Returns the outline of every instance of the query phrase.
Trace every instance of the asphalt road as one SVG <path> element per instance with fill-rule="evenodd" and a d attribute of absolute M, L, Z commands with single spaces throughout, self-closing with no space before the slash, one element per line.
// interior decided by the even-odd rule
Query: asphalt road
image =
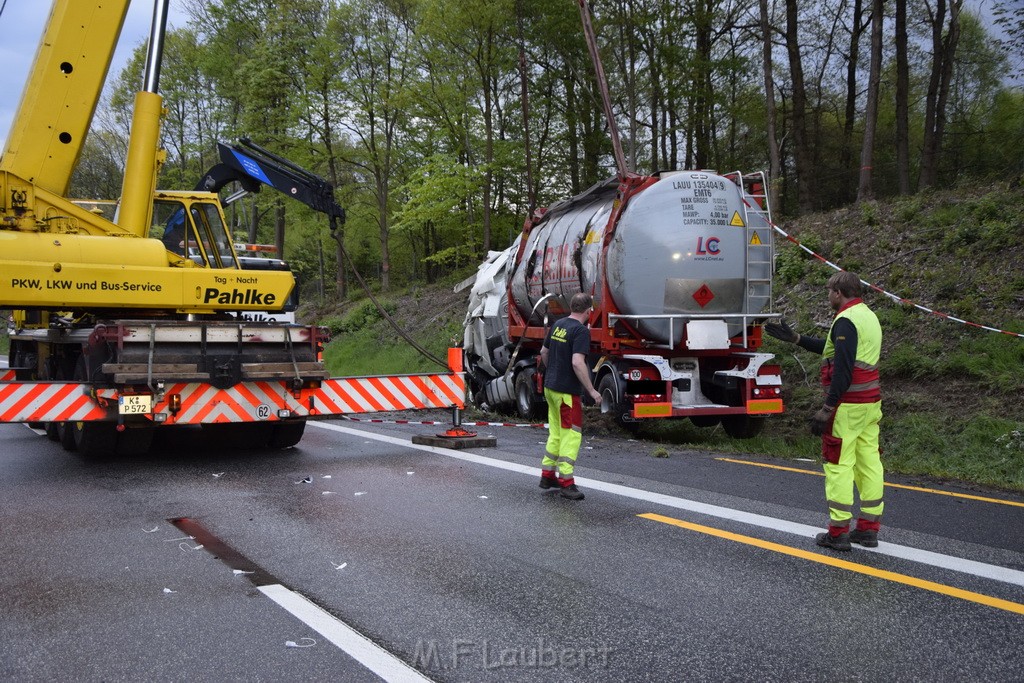
<path fill-rule="evenodd" d="M 210 448 L 199 429 L 168 429 L 146 459 L 86 461 L 21 425 L 0 425 L 0 678 L 7 680 L 365 680 L 426 678 L 439 681 L 1024 680 L 1024 498 L 1003 493 L 895 479 L 891 483 L 934 491 L 889 488 L 882 547 L 839 554 L 815 548 L 811 535 L 825 523 L 822 480 L 812 463 L 760 462 L 809 470 L 796 472 L 722 460 L 720 455 L 674 449 L 668 458 L 650 458 L 652 444 L 587 437 L 577 471 L 586 500 L 574 503 L 536 486 L 543 431 L 478 427 L 498 437 L 498 447 L 466 452 L 413 446 L 411 435 L 440 431 L 432 426 L 331 422 L 309 427 L 300 447 L 283 452 L 244 452 Z M 339 635 L 337 629 L 358 631 L 376 654 L 368 660 Z M 299 602 L 320 613 L 318 618 L 296 618 L 284 607 Z M 207 536 L 191 538 L 170 520 L 186 518 Z"/>

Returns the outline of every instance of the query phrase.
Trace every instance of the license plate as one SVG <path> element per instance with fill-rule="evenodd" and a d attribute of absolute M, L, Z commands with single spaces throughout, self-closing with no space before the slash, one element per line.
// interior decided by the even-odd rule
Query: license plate
<path fill-rule="evenodd" d="M 119 398 L 119 413 L 123 415 L 126 414 L 148 414 L 152 412 L 152 396 L 148 395 L 121 395 Z"/>

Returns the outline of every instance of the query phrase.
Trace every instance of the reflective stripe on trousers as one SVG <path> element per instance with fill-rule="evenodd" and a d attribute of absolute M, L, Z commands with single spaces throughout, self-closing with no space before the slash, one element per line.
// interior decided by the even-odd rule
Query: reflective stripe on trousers
<path fill-rule="evenodd" d="M 852 517 L 855 485 L 860 497 L 860 517 L 873 522 L 880 520 L 884 508 L 883 498 L 884 474 L 879 451 L 879 422 L 881 418 L 881 402 L 868 403 L 841 403 L 837 409 L 832 428 L 832 435 L 843 440 L 839 461 L 835 464 L 824 462 L 826 496 L 833 526 L 846 525 Z"/>
<path fill-rule="evenodd" d="M 582 440 L 582 402 L 579 397 L 545 388 L 544 393 L 548 406 L 549 435 L 546 445 L 547 454 L 542 461 L 542 469 L 548 469 L 557 467 L 560 477 L 566 479 L 573 477 L 574 465 Z"/>

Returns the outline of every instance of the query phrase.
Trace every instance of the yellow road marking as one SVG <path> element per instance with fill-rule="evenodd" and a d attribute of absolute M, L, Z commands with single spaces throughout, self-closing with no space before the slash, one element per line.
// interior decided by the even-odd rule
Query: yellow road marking
<path fill-rule="evenodd" d="M 890 483 L 884 483 L 885 487 L 896 488 L 915 491 L 962 498 L 967 499 L 1019 507 L 1024 507 L 1024 503 L 1013 501 L 945 491 L 920 487 Z M 749 465 L 818 476 L 824 476 L 823 472 L 819 472 L 798 468 L 720 457 L 715 460 L 739 464 Z"/>
<path fill-rule="evenodd" d="M 1024 615 L 1024 604 L 1017 603 L 910 576 L 871 567 L 796 548 L 693 523 L 653 513 L 638 514 L 639 517 L 780 553 L 894 582 L 911 586 L 1015 613 Z"/>

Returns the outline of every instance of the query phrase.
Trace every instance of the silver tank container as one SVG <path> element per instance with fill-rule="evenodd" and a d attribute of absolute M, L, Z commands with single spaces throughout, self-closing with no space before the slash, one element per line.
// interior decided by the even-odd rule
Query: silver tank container
<path fill-rule="evenodd" d="M 631 197 L 619 219 L 606 253 L 601 256 L 605 233 L 613 228 L 610 221 L 618 183 L 613 180 L 597 185 L 579 196 L 550 208 L 543 221 L 530 231 L 524 256 L 512 274 L 512 298 L 520 314 L 528 318 L 537 300 L 548 292 L 555 295 L 551 309 L 567 311 L 570 297 L 581 290 L 594 294 L 596 307 L 603 307 L 601 280 L 607 278 L 608 292 L 618 310 L 645 337 L 660 344 L 679 346 L 686 320 L 720 318 L 727 322 L 730 336 L 741 333 L 746 317 L 756 315 L 769 307 L 772 265 L 772 232 L 766 213 L 730 179 L 713 173 L 684 171 L 660 176 L 658 181 Z"/>

